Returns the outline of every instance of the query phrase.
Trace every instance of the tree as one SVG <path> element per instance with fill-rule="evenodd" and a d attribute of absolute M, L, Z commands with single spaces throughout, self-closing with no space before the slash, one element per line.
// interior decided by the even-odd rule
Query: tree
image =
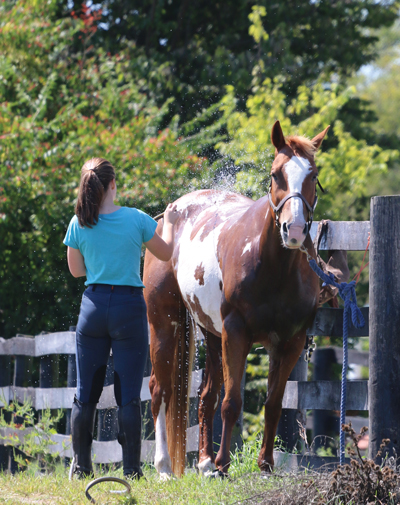
<path fill-rule="evenodd" d="M 388 164 L 398 158 L 398 152 L 394 150 L 385 150 L 377 145 L 368 145 L 366 141 L 354 138 L 345 128 L 343 123 L 339 118 L 341 110 L 355 94 L 355 88 L 342 90 L 338 85 L 320 82 L 311 87 L 302 85 L 298 88 L 296 97 L 288 104 L 279 79 L 274 82 L 268 78 L 247 101 L 247 111 L 237 110 L 234 87 L 229 87 L 221 105 L 229 136 L 228 142 L 220 142 L 217 147 L 223 157 L 214 164 L 214 169 L 223 175 L 225 163 L 230 164 L 232 159 L 236 167 L 236 189 L 256 199 L 267 193 L 269 182 L 269 170 L 273 160 L 274 152 L 269 139 L 272 125 L 276 119 L 280 120 L 285 134 L 298 134 L 312 137 L 331 124 L 331 130 L 323 144 L 321 153 L 316 156 L 316 163 L 320 170 L 320 180 L 329 192 L 321 198 L 316 211 L 316 218 L 345 219 L 354 219 L 358 216 L 352 213 L 352 206 L 366 194 L 366 186 L 388 170 Z M 302 119 L 304 111 L 308 111 L 308 118 Z"/>
<path fill-rule="evenodd" d="M 109 0 L 97 3 L 103 8 L 102 15 L 98 21 L 99 29 L 93 43 L 117 53 L 126 40 L 134 42 L 138 54 L 143 50 L 146 56 L 141 71 L 146 74 L 147 83 L 160 101 L 175 97 L 173 113 L 178 113 L 184 121 L 193 118 L 197 112 L 221 100 L 226 85 L 234 85 L 238 96 L 245 101 L 251 91 L 254 70 L 256 65 L 262 79 L 279 75 L 284 76 L 284 90 L 291 98 L 301 83 L 314 81 L 322 72 L 335 73 L 342 79 L 373 59 L 376 36 L 371 33 L 371 29 L 391 25 L 396 18 L 399 6 L 398 0 L 379 2 L 372 0 L 316 0 L 287 0 L 283 3 L 272 0 L 227 0 L 220 2 L 177 0 L 139 0 L 135 2 L 124 0 Z M 249 33 L 249 16 L 261 13 L 261 24 L 268 37 L 257 40 Z M 86 4 L 80 0 L 70 1 L 64 0 L 60 3 L 59 16 L 67 16 L 72 9 L 76 13 Z M 155 67 L 161 69 L 154 76 Z"/>
<path fill-rule="evenodd" d="M 82 282 L 73 279 L 67 271 L 65 251 L 62 241 L 69 221 L 72 217 L 81 167 L 85 160 L 93 156 L 105 156 L 116 166 L 120 203 L 138 207 L 154 215 L 163 209 L 168 200 L 173 200 L 195 183 L 204 161 L 191 153 L 188 146 L 178 138 L 177 117 L 162 131 L 158 128 L 168 108 L 168 102 L 160 108 L 141 91 L 132 71 L 136 63 L 127 47 L 112 57 L 102 50 L 90 47 L 90 40 L 97 29 L 91 12 L 49 23 L 57 4 L 27 0 L 16 3 L 3 3 L 0 9 L 2 24 L 0 35 L 0 105 L 1 109 L 0 124 L 0 238 L 2 261 L 0 265 L 0 297 L 1 303 L 0 334 L 9 338 L 18 332 L 29 333 L 65 329 L 76 321 Z M 81 41 L 78 50 L 71 48 L 71 41 Z"/>
<path fill-rule="evenodd" d="M 360 95 L 365 99 L 370 101 L 373 109 L 377 117 L 377 121 L 374 124 L 374 129 L 381 135 L 400 137 L 400 120 L 397 112 L 400 106 L 400 68 L 399 61 L 400 45 L 399 41 L 400 33 L 400 23 L 398 19 L 395 24 L 389 28 L 382 29 L 377 32 L 379 36 L 379 41 L 376 46 L 377 58 L 357 80 Z"/>

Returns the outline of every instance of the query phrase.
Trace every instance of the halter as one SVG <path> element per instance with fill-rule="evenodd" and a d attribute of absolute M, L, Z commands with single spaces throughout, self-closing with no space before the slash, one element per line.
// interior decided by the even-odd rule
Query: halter
<path fill-rule="evenodd" d="M 287 195 L 281 200 L 277 206 L 275 206 L 272 200 L 271 192 L 272 182 L 271 183 L 268 194 L 269 202 L 271 207 L 275 214 L 275 222 L 278 228 L 280 228 L 279 219 L 279 215 L 281 211 L 283 206 L 289 199 L 294 198 L 300 198 L 305 205 L 308 211 L 308 220 L 307 222 L 308 230 L 310 230 L 313 219 L 313 216 L 318 200 L 317 192 L 316 192 L 314 201 L 312 206 L 310 205 L 302 194 L 297 192 L 291 193 Z M 325 192 L 320 183 L 318 179 L 317 182 L 323 193 Z"/>

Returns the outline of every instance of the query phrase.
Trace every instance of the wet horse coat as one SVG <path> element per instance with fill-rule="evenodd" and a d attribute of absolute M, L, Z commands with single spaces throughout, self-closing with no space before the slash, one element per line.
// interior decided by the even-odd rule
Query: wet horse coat
<path fill-rule="evenodd" d="M 265 413 L 264 439 L 258 461 L 261 470 L 268 471 L 273 467 L 273 445 L 287 379 L 303 349 L 306 337 L 306 329 L 312 322 L 318 305 L 319 287 L 318 279 L 309 268 L 306 257 L 298 248 L 303 245 L 314 255 L 312 243 L 308 232 L 316 194 L 317 170 L 314 161 L 314 153 L 321 143 L 327 129 L 311 141 L 300 137 L 284 138 L 278 121 L 272 131 L 272 140 L 277 150 L 271 173 L 272 179 L 270 194 L 256 201 L 237 194 L 209 190 L 199 191 L 184 196 L 175 202 L 180 215 L 177 225 L 173 258 L 165 264 L 146 251 L 144 276 L 145 290 L 151 334 L 151 355 L 153 370 L 150 385 L 156 430 L 156 446 L 155 465 L 160 474 L 182 473 L 184 466 L 186 415 L 192 349 L 191 332 L 186 331 L 184 314 L 188 311 L 205 335 L 207 346 L 206 368 L 200 393 L 199 418 L 200 430 L 199 453 L 199 469 L 206 474 L 216 468 L 225 474 L 229 466 L 229 450 L 232 430 L 241 410 L 240 383 L 247 355 L 254 343 L 261 343 L 269 353 L 270 365 Z M 225 385 L 225 396 L 222 407 L 223 430 L 220 449 L 214 460 L 212 437 L 212 422 L 218 404 L 222 381 Z M 163 222 L 159 222 L 157 231 L 161 234 Z"/>

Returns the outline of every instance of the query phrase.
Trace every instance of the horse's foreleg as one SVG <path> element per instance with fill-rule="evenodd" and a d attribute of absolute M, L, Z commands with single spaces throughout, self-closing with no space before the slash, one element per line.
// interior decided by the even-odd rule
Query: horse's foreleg
<path fill-rule="evenodd" d="M 291 339 L 286 345 L 284 349 L 276 353 L 272 352 L 270 354 L 268 380 L 268 387 L 267 398 L 265 404 L 265 421 L 264 434 L 262 446 L 258 459 L 259 468 L 264 472 L 270 472 L 273 468 L 274 464 L 273 453 L 275 436 L 282 410 L 282 401 L 287 381 L 289 376 L 297 362 L 304 346 L 306 335 L 302 332 Z"/>
<path fill-rule="evenodd" d="M 215 469 L 213 445 L 213 419 L 219 403 L 221 386 L 223 381 L 222 364 L 222 355 L 221 338 L 207 332 L 206 337 L 207 355 L 205 372 L 201 388 L 199 407 L 199 423 L 200 427 L 199 448 L 199 462 L 198 467 L 201 472 L 206 475 Z"/>
<path fill-rule="evenodd" d="M 240 414 L 242 405 L 241 390 L 240 386 L 247 356 L 251 347 L 251 340 L 247 334 L 244 323 L 240 315 L 231 312 L 224 320 L 222 332 L 222 356 L 223 372 L 225 388 L 225 395 L 221 409 L 221 414 L 223 426 L 222 430 L 221 445 L 216 458 L 216 464 L 219 470 L 223 473 L 227 473 L 230 463 L 230 445 L 233 428 Z"/>

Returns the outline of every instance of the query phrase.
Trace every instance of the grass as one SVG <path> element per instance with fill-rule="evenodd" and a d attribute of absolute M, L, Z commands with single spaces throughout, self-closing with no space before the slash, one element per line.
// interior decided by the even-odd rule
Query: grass
<path fill-rule="evenodd" d="M 242 449 L 232 454 L 228 479 L 207 479 L 197 474 L 193 469 L 189 469 L 181 479 L 173 479 L 161 482 L 153 466 L 145 466 L 144 471 L 145 479 L 131 482 L 132 493 L 128 496 L 111 494 L 111 490 L 124 488 L 116 483 L 101 483 L 90 491 L 97 504 L 186 505 L 240 505 L 294 505 L 340 505 L 379 504 L 392 505 L 400 503 L 400 481 L 399 468 L 394 458 L 390 458 L 381 466 L 376 465 L 373 461 L 362 458 L 357 445 L 362 433 L 358 436 L 350 426 L 345 424 L 345 431 L 349 434 L 352 441 L 352 447 L 349 452 L 352 459 L 350 465 L 345 465 L 333 471 L 317 472 L 308 469 L 297 473 L 284 471 L 278 468 L 267 478 L 263 478 L 258 469 L 256 461 L 260 447 L 260 439 L 244 444 Z M 53 472 L 41 473 L 37 462 L 28 463 L 26 471 L 13 475 L 0 473 L 0 504 L 77 505 L 90 503 L 85 496 L 85 489 L 91 479 L 68 481 L 68 468 L 61 463 L 51 465 Z M 107 472 L 101 469 L 96 472 L 96 477 L 107 475 L 122 478 L 122 468 Z M 381 454 L 383 454 L 388 441 L 384 440 L 381 445 Z"/>
<path fill-rule="evenodd" d="M 262 478 L 256 463 L 259 442 L 249 444 L 245 444 L 242 451 L 233 453 L 229 479 L 207 479 L 199 475 L 193 470 L 189 469 L 183 477 L 164 482 L 159 479 L 154 467 L 146 466 L 143 470 L 146 479 L 131 482 L 132 491 L 130 497 L 126 497 L 109 493 L 113 489 L 124 489 L 120 485 L 113 483 L 101 483 L 89 491 L 98 504 L 111 504 L 192 505 L 196 504 L 213 505 L 217 504 L 230 505 L 242 503 L 251 504 L 262 503 L 262 495 L 273 486 L 273 480 Z M 85 496 L 85 488 L 92 479 L 68 481 L 68 468 L 59 463 L 52 473 L 42 474 L 35 464 L 30 464 L 26 471 L 12 475 L 0 472 L 0 504 L 36 504 L 40 505 L 55 504 L 59 505 L 88 504 L 89 502 Z M 96 477 L 107 475 L 123 478 L 122 469 L 107 472 L 101 471 L 96 472 Z"/>
<path fill-rule="evenodd" d="M 163 482 L 159 480 L 154 471 L 145 471 L 146 480 L 142 479 L 132 483 L 132 490 L 130 498 L 109 494 L 110 489 L 123 488 L 115 484 L 108 483 L 100 484 L 90 491 L 97 503 L 117 504 L 157 504 L 162 505 L 183 504 L 187 505 L 198 504 L 225 504 L 242 503 L 247 498 L 262 494 L 270 484 L 256 475 L 244 475 L 231 481 L 227 479 L 205 479 L 194 473 L 188 473 L 183 478 Z M 26 472 L 12 476 L 4 474 L 0 475 L 0 503 L 9 505 L 13 504 L 56 504 L 60 505 L 83 504 L 89 503 L 85 496 L 85 489 L 90 479 L 79 481 L 68 481 L 67 470 L 61 472 L 57 471 L 51 475 L 36 476 Z M 111 472 L 110 475 L 122 477 L 121 472 Z"/>

